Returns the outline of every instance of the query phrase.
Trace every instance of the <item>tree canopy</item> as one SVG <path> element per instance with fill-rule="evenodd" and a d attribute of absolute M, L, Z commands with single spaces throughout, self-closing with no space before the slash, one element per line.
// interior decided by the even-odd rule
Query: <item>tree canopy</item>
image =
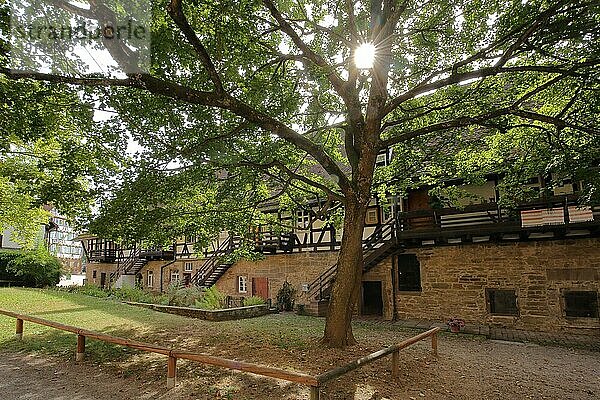
<path fill-rule="evenodd" d="M 205 2 L 173 0 L 153 2 L 151 30 L 152 62 L 146 71 L 105 76 L 70 71 L 51 57 L 45 59 L 52 71 L 0 69 L 7 79 L 30 79 L 83 87 L 113 116 L 104 121 L 105 131 L 121 137 L 132 135 L 141 147 L 102 208 L 107 221 L 118 221 L 117 236 L 151 236 L 147 221 L 161 221 L 160 230 L 216 232 L 217 227 L 240 224 L 242 210 L 255 210 L 253 204 L 271 197 L 279 189 L 282 204 L 302 203 L 302 197 L 318 195 L 345 206 L 344 235 L 324 340 L 338 347 L 353 342 L 350 325 L 352 307 L 358 295 L 362 267 L 360 245 L 366 208 L 374 189 L 401 192 L 411 186 L 457 177 L 475 181 L 490 170 L 506 173 L 515 183 L 531 174 L 552 171 L 587 178 L 586 196 L 598 195 L 599 130 L 595 125 L 599 106 L 600 4 L 593 0 L 402 1 L 374 0 L 369 2 L 328 0 L 304 2 L 261 0 Z M 92 0 L 87 8 L 55 1 L 52 6 L 104 23 L 118 19 L 122 6 L 108 11 Z M 358 69 L 353 61 L 356 48 L 367 41 L 375 46 L 375 61 L 371 70 Z M 133 47 L 104 38 L 106 49 L 126 71 Z M 375 171 L 376 154 L 392 147 L 395 159 L 390 167 Z"/>

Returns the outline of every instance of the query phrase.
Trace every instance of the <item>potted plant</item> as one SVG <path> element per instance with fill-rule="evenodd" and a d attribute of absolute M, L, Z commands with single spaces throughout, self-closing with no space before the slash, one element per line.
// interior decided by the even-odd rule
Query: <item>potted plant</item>
<path fill-rule="evenodd" d="M 462 319 L 458 319 L 460 318 L 452 317 L 454 318 L 450 318 L 447 322 L 448 327 L 449 326 L 451 332 L 456 333 L 460 332 L 461 328 L 465 327 L 465 321 Z"/>

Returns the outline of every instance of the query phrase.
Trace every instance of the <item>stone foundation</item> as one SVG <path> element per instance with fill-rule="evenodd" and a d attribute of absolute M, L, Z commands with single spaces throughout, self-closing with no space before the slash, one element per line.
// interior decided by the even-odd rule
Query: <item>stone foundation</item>
<path fill-rule="evenodd" d="M 518 329 L 536 330 L 549 332 L 562 331 L 582 333 L 600 334 L 600 320 L 596 318 L 569 318 L 565 316 L 563 295 L 565 290 L 582 290 L 598 292 L 600 288 L 600 239 L 579 239 L 570 240 L 511 243 L 491 243 L 412 249 L 406 252 L 416 254 L 420 263 L 422 292 L 396 292 L 396 318 L 401 319 L 422 319 L 444 321 L 451 317 L 458 317 L 474 323 Z M 515 316 L 492 315 L 485 289 L 507 289 L 516 291 L 518 312 Z"/>

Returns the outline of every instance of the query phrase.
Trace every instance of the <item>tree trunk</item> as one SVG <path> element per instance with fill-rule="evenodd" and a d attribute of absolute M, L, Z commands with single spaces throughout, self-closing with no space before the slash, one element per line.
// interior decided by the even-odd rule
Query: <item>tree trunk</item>
<path fill-rule="evenodd" d="M 359 202 L 348 202 L 345 207 L 344 226 L 341 248 L 338 258 L 337 274 L 332 288 L 323 341 L 327 346 L 340 348 L 356 344 L 352 331 L 351 324 L 352 315 L 360 292 L 360 285 L 362 278 L 363 261 L 362 240 L 366 205 Z"/>

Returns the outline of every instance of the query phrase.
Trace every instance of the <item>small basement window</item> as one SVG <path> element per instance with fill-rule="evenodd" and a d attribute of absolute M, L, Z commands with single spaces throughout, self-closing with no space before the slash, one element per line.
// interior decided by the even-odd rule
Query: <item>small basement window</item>
<path fill-rule="evenodd" d="M 564 294 L 565 316 L 567 317 L 598 318 L 598 294 L 594 291 L 566 291 Z"/>
<path fill-rule="evenodd" d="M 497 315 L 516 316 L 519 312 L 517 305 L 516 290 L 498 289 L 486 289 L 490 315 Z"/>
<path fill-rule="evenodd" d="M 188 272 L 193 271 L 193 262 L 185 262 L 184 267 L 184 271 Z"/>
<path fill-rule="evenodd" d="M 397 256 L 398 274 L 398 291 L 421 291 L 420 264 L 416 254 L 401 254 Z"/>

